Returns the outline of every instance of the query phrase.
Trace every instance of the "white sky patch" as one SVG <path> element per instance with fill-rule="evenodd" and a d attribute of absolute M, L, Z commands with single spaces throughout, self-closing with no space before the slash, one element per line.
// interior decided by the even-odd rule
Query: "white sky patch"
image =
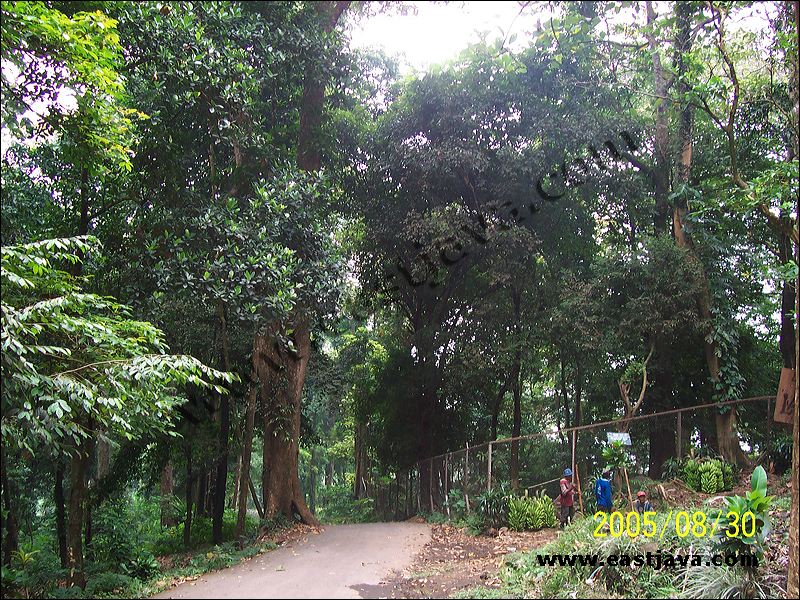
<path fill-rule="evenodd" d="M 520 16 L 520 3 L 513 1 L 477 2 L 452 2 L 445 4 L 436 4 L 425 2 L 411 2 L 417 9 L 417 14 L 402 15 L 395 12 L 380 14 L 360 19 L 351 29 L 351 46 L 355 48 L 373 47 L 383 49 L 388 55 L 399 55 L 405 58 L 404 70 L 413 69 L 425 71 L 432 65 L 445 62 L 453 58 L 470 45 L 480 41 L 483 34 L 490 41 L 515 34 L 521 39 L 526 37 L 525 31 L 535 27 L 535 20 L 530 14 L 539 7 L 530 4 Z"/>

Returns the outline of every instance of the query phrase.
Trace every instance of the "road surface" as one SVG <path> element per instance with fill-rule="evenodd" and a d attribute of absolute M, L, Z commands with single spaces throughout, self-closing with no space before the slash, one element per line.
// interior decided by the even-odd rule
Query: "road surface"
<path fill-rule="evenodd" d="M 163 592 L 153 598 L 378 598 L 380 589 L 375 587 L 393 571 L 402 569 L 410 565 L 416 555 L 431 538 L 430 527 L 426 524 L 403 522 L 328 526 L 318 535 L 309 535 L 304 541 L 294 542 L 270 552 L 259 555 L 237 566 L 203 575 L 195 581 L 187 582 Z"/>

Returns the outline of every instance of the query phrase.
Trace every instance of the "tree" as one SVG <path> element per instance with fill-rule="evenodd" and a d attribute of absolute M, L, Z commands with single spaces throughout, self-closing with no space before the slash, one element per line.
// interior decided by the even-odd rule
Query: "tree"
<path fill-rule="evenodd" d="M 83 292 L 77 279 L 58 268 L 60 264 L 74 264 L 81 260 L 80 255 L 97 251 L 95 238 L 70 238 L 2 248 L 2 278 L 5 289 L 2 306 L 3 389 L 2 426 L 4 448 L 34 452 L 43 446 L 71 455 L 73 472 L 84 473 L 96 428 L 130 440 L 153 431 L 172 433 L 176 407 L 181 404 L 180 387 L 189 383 L 224 391 L 215 381 L 233 382 L 233 375 L 210 369 L 192 357 L 167 355 L 162 333 L 149 323 L 131 320 L 129 309 L 109 298 Z M 68 555 L 71 585 L 84 585 L 82 535 L 85 489 L 80 480 L 73 479 L 69 502 Z"/>

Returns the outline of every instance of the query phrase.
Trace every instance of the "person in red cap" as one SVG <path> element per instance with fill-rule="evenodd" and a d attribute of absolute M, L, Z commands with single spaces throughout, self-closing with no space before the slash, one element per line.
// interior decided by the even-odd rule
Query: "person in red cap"
<path fill-rule="evenodd" d="M 647 499 L 646 493 L 643 491 L 639 491 L 637 494 L 637 500 L 635 504 L 635 508 L 641 516 L 644 512 L 652 512 L 653 510 L 651 503 Z"/>

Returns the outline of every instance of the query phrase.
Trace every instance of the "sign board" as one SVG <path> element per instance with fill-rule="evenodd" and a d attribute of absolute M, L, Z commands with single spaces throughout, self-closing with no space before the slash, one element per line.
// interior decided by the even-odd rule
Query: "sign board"
<path fill-rule="evenodd" d="M 632 444 L 630 434 L 628 433 L 621 433 L 607 432 L 607 441 L 610 443 L 617 441 L 621 442 L 624 445 L 630 446 Z"/>
<path fill-rule="evenodd" d="M 795 369 L 783 368 L 781 374 L 778 393 L 776 399 L 776 403 L 773 417 L 774 421 L 789 424 L 793 423 L 795 393 Z"/>

